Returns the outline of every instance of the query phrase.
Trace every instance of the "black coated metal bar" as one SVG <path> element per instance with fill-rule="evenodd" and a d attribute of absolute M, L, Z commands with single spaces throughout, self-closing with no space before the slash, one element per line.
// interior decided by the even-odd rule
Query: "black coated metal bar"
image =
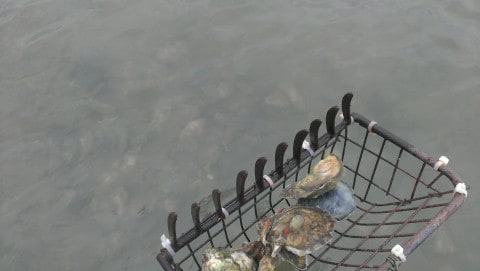
<path fill-rule="evenodd" d="M 399 162 L 403 152 L 403 149 L 400 149 L 392 174 L 386 194 L 387 196 L 390 195 L 391 186 L 392 186 L 396 172 L 397 171 Z"/>
<path fill-rule="evenodd" d="M 415 180 L 414 187 L 411 194 L 410 199 L 410 200 L 414 198 L 415 193 L 417 189 L 417 187 L 421 179 L 421 177 L 424 171 L 426 163 L 424 162 L 416 179 Z"/>
<path fill-rule="evenodd" d="M 194 252 L 191 247 L 190 244 L 187 244 L 187 247 L 194 260 L 195 263 L 200 270 L 201 266 L 196 257 L 195 256 Z"/>
<path fill-rule="evenodd" d="M 356 180 L 359 173 L 358 174 L 359 169 L 362 159 L 363 153 L 365 149 L 365 147 L 369 133 L 369 131 L 367 131 L 366 130 L 365 135 L 361 149 L 360 154 L 358 159 L 356 168 L 354 172 L 355 172 L 354 178 L 352 186 L 352 189 L 355 190 L 356 184 Z M 369 179 L 364 178 L 367 180 Z"/>
<path fill-rule="evenodd" d="M 372 186 L 373 181 L 378 165 L 381 156 L 383 152 L 384 147 L 386 142 L 386 139 L 383 140 L 383 141 L 378 155 L 373 169 L 372 174 L 370 178 L 369 183 L 366 190 L 365 194 L 363 198 L 363 200 L 366 200 L 368 194 L 370 190 L 371 184 Z"/>
<path fill-rule="evenodd" d="M 433 184 L 437 182 L 443 174 L 441 173 L 439 173 L 427 186 L 429 188 L 431 188 Z"/>
<path fill-rule="evenodd" d="M 206 231 L 207 233 L 208 238 L 209 236 L 208 241 L 209 242 L 210 242 L 211 247 L 212 247 L 216 246 L 214 245 L 212 236 L 209 229 Z"/>
<path fill-rule="evenodd" d="M 246 230 L 244 225 L 242 217 L 242 212 L 240 207 L 238 210 L 239 217 L 239 221 L 242 233 L 247 241 L 248 242 L 252 241 L 251 240 L 247 234 L 246 235 Z"/>
<path fill-rule="evenodd" d="M 344 139 L 342 153 L 341 157 L 342 161 L 345 159 L 345 154 L 348 140 L 348 126 L 346 126 L 344 130 Z"/>

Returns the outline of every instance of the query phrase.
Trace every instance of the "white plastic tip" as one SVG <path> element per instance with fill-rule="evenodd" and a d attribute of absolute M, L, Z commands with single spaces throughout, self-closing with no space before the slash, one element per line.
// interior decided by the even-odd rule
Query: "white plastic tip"
<path fill-rule="evenodd" d="M 265 175 L 264 174 L 263 179 L 270 185 L 268 186 L 273 187 L 274 183 L 272 179 L 269 177 L 271 176 Z"/>
<path fill-rule="evenodd" d="M 466 198 L 468 194 L 465 183 L 459 183 L 455 186 L 454 193 L 457 193 L 464 194 Z"/>
<path fill-rule="evenodd" d="M 221 208 L 223 214 L 224 214 L 225 217 L 228 217 L 229 215 L 229 213 L 227 209 L 223 207 L 222 206 L 222 210 Z"/>
<path fill-rule="evenodd" d="M 397 257 L 401 262 L 405 262 L 406 260 L 406 256 L 404 255 L 404 251 L 402 246 L 398 244 L 391 249 L 391 253 Z"/>
<path fill-rule="evenodd" d="M 439 171 L 437 170 L 443 165 L 447 165 L 449 163 L 449 159 L 445 156 L 440 156 L 436 163 L 435 164 L 433 168 L 435 171 Z"/>
<path fill-rule="evenodd" d="M 162 247 L 166 249 L 170 254 L 171 256 L 175 256 L 176 253 L 175 252 L 171 246 L 171 242 L 163 233 L 161 236 L 161 241 Z"/>
<path fill-rule="evenodd" d="M 374 134 L 375 134 L 372 130 L 374 126 L 378 124 L 377 122 L 372 120 L 368 125 L 367 130 L 368 128 L 369 133 Z"/>
<path fill-rule="evenodd" d="M 312 156 L 314 155 L 314 152 L 311 147 L 309 142 L 305 140 L 304 140 L 302 144 L 302 148 L 308 151 L 311 157 Z"/>

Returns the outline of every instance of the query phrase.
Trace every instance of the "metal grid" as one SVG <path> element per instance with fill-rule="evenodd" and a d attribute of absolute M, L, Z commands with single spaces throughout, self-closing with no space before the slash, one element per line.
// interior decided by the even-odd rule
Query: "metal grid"
<path fill-rule="evenodd" d="M 201 253 L 208 247 L 233 247 L 245 242 L 259 239 L 255 224 L 259 218 L 296 203 L 279 197 L 280 191 L 287 185 L 303 178 L 310 171 L 310 167 L 327 154 L 333 152 L 342 158 L 345 170 L 343 181 L 352 186 L 357 206 L 356 212 L 347 219 L 336 223 L 334 237 L 332 242 L 308 257 L 308 270 L 358 270 L 363 269 L 396 270 L 398 261 L 390 256 L 390 249 L 398 243 L 403 247 L 405 256 L 410 255 L 435 229 L 460 207 L 466 195 L 454 193 L 454 187 L 464 181 L 449 167 L 443 164 L 436 172 L 433 168 L 438 159 L 432 157 L 378 125 L 359 114 L 350 112 L 351 93 L 347 93 L 342 100 L 342 120 L 338 125 L 334 125 L 339 110 L 336 106 L 327 111 L 325 122 L 327 133 L 317 136 L 323 121 L 317 119 L 311 122 L 309 130 L 301 130 L 296 134 L 292 149 L 292 158 L 283 161 L 288 144 L 283 142 L 278 145 L 275 152 L 274 169 L 267 175 L 274 181 L 271 188 L 264 178 L 264 169 L 268 159 L 261 157 L 256 161 L 254 173 L 255 184 L 245 189 L 245 183 L 248 174 L 245 170 L 238 173 L 236 183 L 236 198 L 223 205 L 220 201 L 220 191 L 213 190 L 212 195 L 216 211 L 201 222 L 199 217 L 200 207 L 198 203 L 192 204 L 192 211 L 193 228 L 178 238 L 176 232 L 177 215 L 173 211 L 168 218 L 168 230 L 173 249 L 177 253 L 173 256 L 164 249 L 156 257 L 164 270 L 201 270 Z M 302 148 L 302 144 L 307 137 L 314 152 L 313 156 L 306 150 Z M 229 215 L 225 216 L 225 209 Z"/>

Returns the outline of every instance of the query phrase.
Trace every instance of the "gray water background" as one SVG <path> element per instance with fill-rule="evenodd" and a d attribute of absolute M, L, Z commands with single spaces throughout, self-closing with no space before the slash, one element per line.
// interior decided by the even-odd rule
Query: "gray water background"
<path fill-rule="evenodd" d="M 179 212 L 179 234 L 190 227 L 190 204 L 210 193 L 213 188 L 231 188 L 238 170 L 253 171 L 254 160 L 262 155 L 272 160 L 276 145 L 282 141 L 291 142 L 296 131 L 305 128 L 313 118 L 323 118 L 328 108 L 339 103 L 346 90 L 354 93 L 353 110 L 373 119 L 433 155 L 448 155 L 451 164 L 472 188 L 463 207 L 412 255 L 404 266 L 404 270 L 478 270 L 480 246 L 478 196 L 478 136 L 480 129 L 480 2 L 476 0 L 340 1 L 249 1 L 209 0 L 188 1 L 142 0 L 135 1 L 115 0 L 2 0 L 0 4 L 0 270 L 161 270 L 154 257 L 160 248 L 160 235 L 167 232 L 166 218 L 169 211 Z"/>

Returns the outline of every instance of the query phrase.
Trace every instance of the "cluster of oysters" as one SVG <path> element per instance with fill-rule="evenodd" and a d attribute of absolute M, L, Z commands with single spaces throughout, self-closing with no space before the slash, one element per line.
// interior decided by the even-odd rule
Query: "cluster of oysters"
<path fill-rule="evenodd" d="M 346 184 L 341 182 L 343 167 L 342 161 L 337 156 L 330 154 L 316 164 L 311 173 L 301 180 L 292 184 L 282 191 L 280 196 L 287 199 L 298 200 L 297 204 L 281 210 L 260 220 L 257 224 L 260 240 L 242 244 L 239 248 L 211 248 L 204 251 L 202 261 L 202 271 L 238 271 L 242 270 L 249 271 L 274 271 L 279 258 L 292 264 L 298 270 L 307 270 L 306 256 L 332 241 L 333 237 L 333 229 L 336 222 L 349 216 L 356 208 L 352 189 Z"/>

